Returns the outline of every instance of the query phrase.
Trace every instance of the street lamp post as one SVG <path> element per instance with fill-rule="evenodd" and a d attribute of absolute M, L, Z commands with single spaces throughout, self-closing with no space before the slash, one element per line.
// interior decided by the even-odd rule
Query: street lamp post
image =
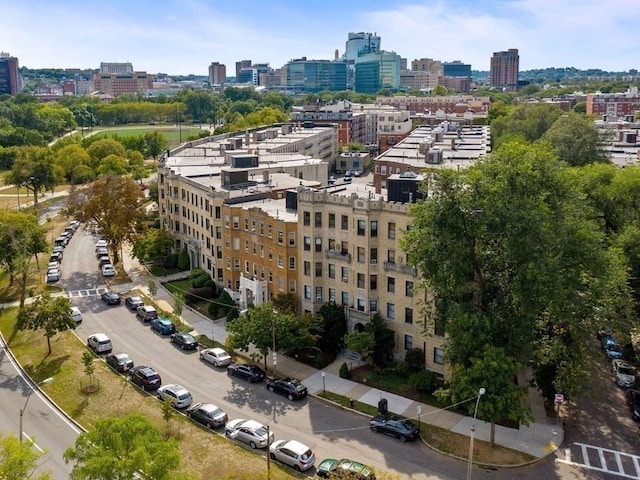
<path fill-rule="evenodd" d="M 323 389 L 323 397 L 326 397 L 326 385 L 325 380 L 326 374 L 323 370 L 321 374 L 322 375 Z"/>
<path fill-rule="evenodd" d="M 480 388 L 477 396 L 474 414 L 472 425 L 470 433 L 470 440 L 469 453 L 467 473 L 467 480 L 471 480 L 473 457 L 474 437 L 476 422 L 478 407 L 481 396 L 485 394 L 486 392 L 485 388 Z"/>
<path fill-rule="evenodd" d="M 21 444 L 23 441 L 23 416 L 30 398 L 32 393 L 34 392 L 35 388 L 31 388 L 27 396 L 26 400 L 22 409 L 20 409 L 19 430 L 19 437 Z M 35 387 L 45 384 L 49 384 L 53 381 L 53 377 L 49 377 L 37 383 L 36 382 Z"/>

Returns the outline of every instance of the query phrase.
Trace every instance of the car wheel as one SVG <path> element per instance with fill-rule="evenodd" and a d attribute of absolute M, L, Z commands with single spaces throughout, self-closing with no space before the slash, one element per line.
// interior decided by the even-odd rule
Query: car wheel
<path fill-rule="evenodd" d="M 292 394 L 288 394 L 287 398 L 291 401 L 293 400 L 293 396 Z"/>
<path fill-rule="evenodd" d="M 405 441 L 406 443 L 407 439 L 406 437 L 401 435 L 400 437 L 400 441 L 404 443 Z"/>
<path fill-rule="evenodd" d="M 225 436 L 229 437 L 231 433 L 231 431 L 229 430 L 225 430 Z"/>
<path fill-rule="evenodd" d="M 376 433 L 378 432 L 378 428 L 376 426 L 372 426 L 371 429 L 372 431 Z"/>
<path fill-rule="evenodd" d="M 251 376 L 247 376 L 245 379 L 247 382 L 252 383 L 254 382 L 252 382 L 252 378 Z"/>
<path fill-rule="evenodd" d="M 227 375 L 229 376 L 233 376 L 233 374 L 232 374 L 231 370 L 227 370 Z"/>
<path fill-rule="evenodd" d="M 270 453 L 270 457 L 273 461 L 274 459 L 275 461 L 276 457 L 274 453 Z"/>
<path fill-rule="evenodd" d="M 256 449 L 256 445 L 255 442 L 251 441 L 249 444 L 249 445 L 252 449 Z"/>
<path fill-rule="evenodd" d="M 184 345 L 180 345 L 180 347 L 183 351 L 184 349 Z"/>
<path fill-rule="evenodd" d="M 211 423 L 207 423 L 207 428 L 211 429 L 212 430 L 216 427 Z"/>
<path fill-rule="evenodd" d="M 295 464 L 293 468 L 297 471 L 300 472 L 301 470 L 299 465 Z"/>
<path fill-rule="evenodd" d="M 268 390 L 271 392 L 274 392 L 274 387 L 272 386 L 268 386 Z"/>
<path fill-rule="evenodd" d="M 213 364 L 215 367 L 219 367 L 219 363 L 216 361 L 214 361 Z"/>

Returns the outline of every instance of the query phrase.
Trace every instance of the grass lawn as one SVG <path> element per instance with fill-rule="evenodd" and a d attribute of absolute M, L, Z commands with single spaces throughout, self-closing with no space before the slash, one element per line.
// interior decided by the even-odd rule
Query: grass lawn
<path fill-rule="evenodd" d="M 114 134 L 121 136 L 134 136 L 143 135 L 149 131 L 159 131 L 165 138 L 169 144 L 169 147 L 172 148 L 188 140 L 186 138 L 198 136 L 203 130 L 189 126 L 176 127 L 175 125 L 162 125 L 158 126 L 135 126 L 129 127 L 99 128 L 95 135 L 101 137 L 108 137 Z"/>
<path fill-rule="evenodd" d="M 17 309 L 5 309 L 0 314 L 0 328 L 15 356 L 36 383 L 50 376 L 54 377 L 54 381 L 42 387 L 61 408 L 87 429 L 91 428 L 98 419 L 106 417 L 120 417 L 133 412 L 139 412 L 157 425 L 162 432 L 166 431 L 167 425 L 162 416 L 161 404 L 154 397 L 143 392 L 126 381 L 124 377 L 110 370 L 102 360 L 95 359 L 94 382 L 99 385 L 99 392 L 89 395 L 83 394 L 81 389 L 90 383 L 81 360 L 86 349 L 82 341 L 69 331 L 57 335 L 51 339 L 52 353 L 47 355 L 46 338 L 39 332 L 14 330 Z M 266 459 L 194 424 L 184 416 L 176 414 L 170 422 L 170 431 L 173 436 L 179 438 L 182 455 L 182 469 L 188 471 L 197 479 L 266 479 Z M 271 478 L 277 480 L 293 478 L 294 473 L 278 464 L 272 463 Z"/>

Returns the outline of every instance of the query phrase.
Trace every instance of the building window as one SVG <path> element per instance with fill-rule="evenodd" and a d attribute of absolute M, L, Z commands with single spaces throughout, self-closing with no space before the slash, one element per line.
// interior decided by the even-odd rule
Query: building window
<path fill-rule="evenodd" d="M 284 264 L 283 255 L 279 254 L 278 256 L 277 263 L 278 268 L 283 268 L 284 266 Z"/>
<path fill-rule="evenodd" d="M 234 270 L 236 271 L 240 271 L 240 260 L 238 259 L 234 259 Z"/>
<path fill-rule="evenodd" d="M 278 244 L 282 245 L 283 243 L 283 232 L 280 230 L 278 230 L 277 235 L 277 240 Z"/>
<path fill-rule="evenodd" d="M 305 285 L 304 288 L 304 297 L 306 300 L 310 300 L 311 298 L 311 286 L 309 285 Z"/>
<path fill-rule="evenodd" d="M 295 242 L 296 234 L 295 232 L 289 232 L 289 246 L 291 247 L 295 246 Z"/>
<path fill-rule="evenodd" d="M 442 365 L 444 365 L 444 351 L 443 349 L 438 347 L 434 347 L 434 355 L 433 359 L 434 363 Z"/>
<path fill-rule="evenodd" d="M 221 217 L 221 208 L 220 206 L 216 206 L 215 209 L 215 217 L 216 219 L 220 219 Z"/>
<path fill-rule="evenodd" d="M 363 247 L 357 247 L 357 259 L 358 263 L 365 263 L 365 259 L 366 255 L 365 254 L 365 248 Z"/>
<path fill-rule="evenodd" d="M 378 304 L 377 300 L 370 300 L 369 305 L 370 313 L 374 313 L 378 311 Z"/>
<path fill-rule="evenodd" d="M 261 259 L 262 258 L 264 258 L 264 245 L 260 244 L 259 249 Z"/>
<path fill-rule="evenodd" d="M 366 234 L 366 224 L 365 220 L 358 220 L 357 223 L 357 235 L 360 236 L 365 236 Z"/>
<path fill-rule="evenodd" d="M 322 252 L 322 237 L 316 237 L 315 240 L 315 252 Z"/>
<path fill-rule="evenodd" d="M 387 261 L 391 264 L 395 264 L 395 250 L 388 250 Z"/>
<path fill-rule="evenodd" d="M 316 288 L 315 286 L 315 294 L 316 302 L 322 302 L 323 300 L 323 291 L 321 286 L 317 286 Z"/>
<path fill-rule="evenodd" d="M 245 273 L 249 274 L 250 272 L 250 266 L 249 261 L 245 261 Z"/>
<path fill-rule="evenodd" d="M 315 262 L 315 276 L 318 277 L 322 277 L 323 267 L 323 266 L 322 262 Z"/>
<path fill-rule="evenodd" d="M 349 228 L 349 224 L 348 220 L 349 220 L 348 216 L 344 215 L 342 215 L 341 218 L 341 230 L 348 230 Z"/>
<path fill-rule="evenodd" d="M 296 280 L 290 280 L 289 283 L 289 292 L 291 293 L 295 293 L 296 291 Z"/>
<path fill-rule="evenodd" d="M 303 214 L 303 225 L 306 226 L 310 226 L 311 224 L 310 216 L 310 212 L 308 211 L 304 211 Z"/>
<path fill-rule="evenodd" d="M 311 275 L 310 270 L 310 262 L 308 261 L 304 261 L 303 264 L 303 271 L 305 276 L 309 276 Z"/>
<path fill-rule="evenodd" d="M 329 302 L 335 302 L 336 296 L 335 298 L 336 292 L 334 288 L 329 288 L 328 291 L 329 298 L 328 299 Z"/>
<path fill-rule="evenodd" d="M 273 274 L 272 270 L 269 270 L 268 275 L 268 280 L 271 284 L 273 281 Z"/>
<path fill-rule="evenodd" d="M 311 251 L 311 238 L 307 236 L 304 236 L 303 239 L 304 247 L 304 251 Z"/>
<path fill-rule="evenodd" d="M 314 223 L 315 227 L 322 227 L 322 213 L 320 212 L 316 212 L 314 215 Z"/>
<path fill-rule="evenodd" d="M 348 305 L 349 301 L 349 296 L 348 292 L 343 292 L 345 291 L 341 292 L 341 301 L 343 305 Z"/>
<path fill-rule="evenodd" d="M 377 275 L 373 274 L 375 275 L 370 275 L 370 290 L 377 290 Z"/>
<path fill-rule="evenodd" d="M 405 323 L 410 324 L 414 323 L 413 322 L 413 309 L 408 307 L 405 307 Z"/>
<path fill-rule="evenodd" d="M 348 283 L 349 275 L 349 269 L 346 267 L 341 267 L 341 277 L 343 282 Z"/>
<path fill-rule="evenodd" d="M 246 254 L 247 253 L 249 252 L 249 240 L 245 240 L 244 245 L 245 243 L 244 249 Z"/>
<path fill-rule="evenodd" d="M 361 273 L 358 273 L 357 276 L 357 288 L 364 289 L 365 287 L 365 275 Z"/>
<path fill-rule="evenodd" d="M 296 266 L 296 258 L 295 256 L 291 256 L 290 258 L 289 256 L 289 269 L 291 270 L 295 270 Z"/>
<path fill-rule="evenodd" d="M 388 277 L 387 280 L 387 292 L 390 293 L 395 293 L 395 278 L 393 277 Z"/>
<path fill-rule="evenodd" d="M 406 281 L 405 284 L 405 295 L 408 297 L 413 297 L 413 282 L 411 281 Z"/>
<path fill-rule="evenodd" d="M 412 335 L 405 335 L 404 338 L 404 346 L 405 350 L 411 350 L 413 347 L 413 339 Z"/>
<path fill-rule="evenodd" d="M 240 221 L 239 216 L 233 216 L 232 219 L 232 228 L 235 230 L 239 230 L 240 228 Z"/>
<path fill-rule="evenodd" d="M 249 230 L 249 221 L 246 217 L 244 220 L 244 230 L 247 231 Z"/>
<path fill-rule="evenodd" d="M 328 274 L 329 278 L 335 279 L 336 275 L 335 266 L 335 264 L 329 263 L 328 266 Z"/>
<path fill-rule="evenodd" d="M 270 246 L 268 249 L 268 260 L 271 261 L 273 260 L 273 252 Z"/>
<path fill-rule="evenodd" d="M 395 239 L 396 237 L 396 224 L 393 222 L 389 222 L 388 225 L 388 238 L 391 239 Z"/>
<path fill-rule="evenodd" d="M 378 249 L 376 248 L 371 248 L 370 251 L 370 263 L 373 264 L 377 264 L 378 260 Z"/>
<path fill-rule="evenodd" d="M 392 303 L 387 303 L 387 318 L 391 320 L 395 319 L 395 305 Z"/>
<path fill-rule="evenodd" d="M 329 228 L 335 228 L 335 224 L 336 218 L 334 213 L 329 213 L 328 219 L 329 221 Z"/>
<path fill-rule="evenodd" d="M 267 232 L 268 232 L 267 234 L 268 238 L 272 238 L 272 225 L 269 224 L 267 228 Z"/>
<path fill-rule="evenodd" d="M 240 238 L 236 237 L 237 238 L 233 238 L 233 250 L 238 251 L 240 250 Z"/>
<path fill-rule="evenodd" d="M 365 310 L 365 300 L 363 299 L 358 298 L 357 301 L 357 310 L 360 311 L 364 312 Z"/>
<path fill-rule="evenodd" d="M 371 221 L 370 224 L 370 237 L 374 238 L 377 237 L 378 233 L 378 222 L 376 221 Z"/>

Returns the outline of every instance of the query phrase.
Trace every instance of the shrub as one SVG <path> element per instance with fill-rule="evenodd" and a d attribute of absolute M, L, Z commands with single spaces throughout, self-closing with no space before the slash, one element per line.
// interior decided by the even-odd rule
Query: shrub
<path fill-rule="evenodd" d="M 409 377 L 410 374 L 412 369 L 410 365 L 406 362 L 398 362 L 395 367 L 394 370 L 397 375 L 404 377 Z"/>
<path fill-rule="evenodd" d="M 239 315 L 239 310 L 236 308 L 231 308 L 226 315 L 226 318 L 227 322 L 233 321 L 234 320 L 238 318 L 240 314 Z"/>
<path fill-rule="evenodd" d="M 347 379 L 351 377 L 351 375 L 348 367 L 346 362 L 343 362 L 339 370 L 339 377 L 341 378 L 345 378 Z"/>
<path fill-rule="evenodd" d="M 217 287 L 217 286 L 215 282 L 212 278 L 208 277 L 207 281 L 204 283 L 203 287 L 208 287 L 212 288 L 216 293 Z"/>
<path fill-rule="evenodd" d="M 214 294 L 213 290 L 208 287 L 202 287 L 200 288 L 192 288 L 188 290 L 185 300 L 185 302 L 188 306 L 201 301 L 204 299 L 209 299 L 213 298 Z"/>
<path fill-rule="evenodd" d="M 413 370 L 422 370 L 425 364 L 424 357 L 424 351 L 420 348 L 412 348 L 406 352 L 405 361 L 409 368 Z"/>
<path fill-rule="evenodd" d="M 197 268 L 192 269 L 189 275 L 189 279 L 194 279 L 206 273 L 202 268 L 197 267 Z"/>
<path fill-rule="evenodd" d="M 434 389 L 434 384 L 435 376 L 434 372 L 426 370 L 422 370 L 411 375 L 409 382 L 413 387 L 417 391 L 421 391 L 431 393 Z"/>
<path fill-rule="evenodd" d="M 219 310 L 219 305 L 214 302 L 210 302 L 208 306 L 208 315 L 213 318 L 217 318 Z"/>
<path fill-rule="evenodd" d="M 166 256 L 164 262 L 164 267 L 171 270 L 176 268 L 178 264 L 178 255 L 172 253 Z"/>
<path fill-rule="evenodd" d="M 225 289 L 220 295 L 218 302 L 221 306 L 226 315 L 235 307 L 235 303 L 231 296 L 230 295 Z"/>
<path fill-rule="evenodd" d="M 199 276 L 191 280 L 192 287 L 196 288 L 200 288 L 205 286 L 206 282 L 210 280 L 210 278 L 209 274 L 205 272 Z"/>
<path fill-rule="evenodd" d="M 177 266 L 179 270 L 184 271 L 189 270 L 190 266 L 190 258 L 189 256 L 186 248 L 183 248 L 179 255 L 178 260 Z"/>

